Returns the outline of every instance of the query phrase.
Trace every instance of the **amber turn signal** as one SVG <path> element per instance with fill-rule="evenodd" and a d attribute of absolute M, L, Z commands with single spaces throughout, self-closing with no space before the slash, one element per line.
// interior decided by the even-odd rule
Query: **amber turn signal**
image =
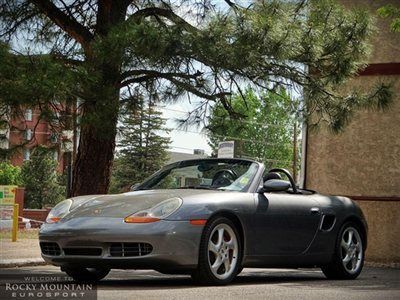
<path fill-rule="evenodd" d="M 129 216 L 124 219 L 125 224 L 126 223 L 149 223 L 156 222 L 160 220 L 159 218 L 149 217 L 131 216 Z"/>
<path fill-rule="evenodd" d="M 61 220 L 61 218 L 57 217 L 50 217 L 47 221 L 47 223 L 55 223 Z"/>
<path fill-rule="evenodd" d="M 199 226 L 204 226 L 206 224 L 207 220 L 205 219 L 192 219 L 194 220 L 190 220 L 190 224 L 192 225 Z"/>

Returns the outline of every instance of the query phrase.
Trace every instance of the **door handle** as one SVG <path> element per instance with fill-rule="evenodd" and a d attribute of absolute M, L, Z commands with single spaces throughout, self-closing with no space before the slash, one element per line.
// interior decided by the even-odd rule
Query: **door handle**
<path fill-rule="evenodd" d="M 319 214 L 320 210 L 318 207 L 312 207 L 310 210 L 311 214 Z"/>

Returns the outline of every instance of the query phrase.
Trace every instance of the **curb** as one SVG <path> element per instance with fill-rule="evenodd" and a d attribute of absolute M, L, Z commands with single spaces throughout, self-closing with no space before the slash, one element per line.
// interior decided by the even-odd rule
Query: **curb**
<path fill-rule="evenodd" d="M 42 258 L 30 258 L 26 259 L 15 259 L 1 260 L 0 263 L 0 268 L 8 268 L 17 267 L 34 266 L 47 265 L 47 261 L 46 263 Z"/>
<path fill-rule="evenodd" d="M 368 267 L 383 268 L 389 268 L 396 269 L 400 269 L 400 263 L 394 262 L 386 263 L 376 262 L 366 261 L 364 265 Z"/>

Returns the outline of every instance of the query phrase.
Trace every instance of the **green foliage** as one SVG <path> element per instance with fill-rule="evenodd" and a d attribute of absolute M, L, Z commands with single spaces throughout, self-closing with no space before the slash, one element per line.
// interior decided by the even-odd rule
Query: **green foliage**
<path fill-rule="evenodd" d="M 0 185 L 20 185 L 21 183 L 21 170 L 18 166 L 14 166 L 7 162 L 0 162 Z"/>
<path fill-rule="evenodd" d="M 38 145 L 34 150 L 29 161 L 25 161 L 22 167 L 21 177 L 25 188 L 25 207 L 30 208 L 42 208 L 47 205 L 52 206 L 65 198 L 65 186 L 60 185 L 58 181 L 58 176 L 56 171 L 57 163 L 54 159 L 51 151 L 47 148 Z"/>
<path fill-rule="evenodd" d="M 161 101 L 170 101 L 197 96 L 202 102 L 198 109 L 192 113 L 187 122 L 203 122 L 208 107 L 216 102 L 220 104 L 233 116 L 238 114 L 231 105 L 232 97 L 243 83 L 273 91 L 280 87 L 288 87 L 304 91 L 307 101 L 297 109 L 312 126 L 324 122 L 335 132 L 341 131 L 350 122 L 354 112 L 363 108 L 382 109 L 387 107 L 392 98 L 389 85 L 382 83 L 372 90 L 343 90 L 342 85 L 366 65 L 370 51 L 370 40 L 374 31 L 373 19 L 366 9 L 346 9 L 334 0 L 315 0 L 305 1 L 269 0 L 240 1 L 243 5 L 234 4 L 230 1 L 209 0 L 117 1 L 56 1 L 22 0 L 18 1 L 0 0 L 0 37 L 2 41 L 17 41 L 18 47 L 12 49 L 0 46 L 0 106 L 17 109 L 24 105 L 39 106 L 49 112 L 53 98 L 80 97 L 82 107 L 80 144 L 76 161 L 74 186 L 79 186 L 77 193 L 103 192 L 108 188 L 109 160 L 114 149 L 119 110 L 126 104 L 134 108 L 139 106 L 138 99 L 127 96 L 127 90 L 140 87 L 143 96 Z M 96 148 L 105 145 L 104 156 L 98 155 L 89 162 L 87 158 L 88 148 L 95 143 Z M 96 179 L 98 187 L 90 187 L 83 179 L 94 173 L 102 175 Z"/>
<path fill-rule="evenodd" d="M 291 1 L 279 0 L 245 1 L 247 6 L 233 5 L 228 1 L 142 1 L 131 5 L 128 0 L 110 8 L 111 12 L 102 12 L 104 8 L 96 1 L 66 1 L 65 5 L 55 2 L 53 7 L 46 6 L 40 1 L 4 1 L 0 2 L 0 20 L 3 26 L 0 36 L 10 39 L 22 32 L 31 37 L 36 49 L 51 49 L 52 55 L 37 55 L 33 57 L 7 61 L 5 69 L 0 72 L 16 71 L 0 88 L 8 91 L 5 98 L 12 105 L 24 102 L 37 103 L 58 93 L 79 95 L 84 104 L 95 105 L 95 111 L 87 109 L 82 118 L 82 123 L 93 123 L 101 135 L 114 134 L 118 105 L 115 100 L 121 87 L 146 86 L 149 81 L 156 88 L 146 93 L 157 93 L 161 98 L 174 100 L 186 92 L 200 97 L 207 101 L 220 101 L 230 110 L 229 99 L 238 81 L 245 81 L 269 90 L 270 84 L 281 85 L 288 84 L 305 89 L 308 101 L 305 107 L 301 108 L 304 115 L 319 115 L 315 120 L 324 121 L 335 131 L 342 130 L 351 118 L 351 111 L 366 107 L 379 109 L 390 100 L 389 86 L 384 84 L 369 92 L 353 91 L 346 95 L 339 86 L 366 64 L 370 49 L 369 41 L 373 32 L 373 21 L 366 9 L 346 9 L 332 0 Z M 55 12 L 68 16 L 74 16 L 79 23 L 58 19 Z M 385 14 L 393 14 L 393 7 L 389 6 L 382 9 Z M 18 95 L 29 91 L 35 97 L 22 97 Z M 303 66 L 308 68 L 314 76 L 310 76 Z M 106 15 L 115 19 L 103 20 Z"/>
<path fill-rule="evenodd" d="M 390 27 L 392 31 L 396 32 L 400 32 L 400 7 L 396 7 L 393 5 L 389 4 L 382 7 L 377 10 L 378 15 L 384 18 L 392 18 L 391 22 Z"/>
<path fill-rule="evenodd" d="M 142 182 L 146 178 L 161 168 L 165 163 L 167 159 L 167 150 L 170 142 L 169 138 L 160 136 L 161 131 L 168 131 L 164 128 L 165 120 L 161 118 L 161 112 L 157 111 L 153 101 L 145 101 L 142 97 L 138 96 L 137 107 L 133 112 L 128 106 L 121 115 L 121 125 L 119 128 L 121 138 L 118 145 L 121 149 L 118 154 L 114 162 L 110 192 L 115 193 L 128 190 L 131 185 Z"/>
<path fill-rule="evenodd" d="M 233 97 L 231 104 L 235 110 L 241 113 L 244 117 L 239 119 L 231 118 L 224 108 L 219 105 L 214 106 L 211 113 L 207 132 L 209 143 L 215 154 L 217 151 L 219 142 L 226 140 L 236 140 L 240 145 L 238 149 L 239 155 L 252 158 L 258 159 L 264 162 L 268 168 L 277 167 L 283 167 L 291 169 L 293 157 L 293 135 L 294 125 L 297 120 L 293 112 L 295 108 L 294 104 L 286 92 L 282 89 L 277 94 L 269 92 L 258 95 L 252 89 L 248 88 L 244 93 L 244 102 L 242 96 L 238 94 Z"/>

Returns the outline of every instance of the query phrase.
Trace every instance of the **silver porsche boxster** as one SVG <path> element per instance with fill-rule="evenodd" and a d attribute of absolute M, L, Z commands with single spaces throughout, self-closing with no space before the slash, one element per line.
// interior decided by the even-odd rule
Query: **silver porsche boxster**
<path fill-rule="evenodd" d="M 51 264 L 58 266 L 77 281 L 93 281 L 103 279 L 111 269 L 153 269 L 163 273 L 176 274 L 190 274 L 197 282 L 205 284 L 227 284 L 246 267 L 258 268 L 273 267 L 320 267 L 328 278 L 355 279 L 363 269 L 364 253 L 367 246 L 367 225 L 361 209 L 350 199 L 338 196 L 324 196 L 313 191 L 298 188 L 289 172 L 284 169 L 267 170 L 262 163 L 244 159 L 201 159 L 177 162 L 166 166 L 139 185 L 134 186 L 131 192 L 114 195 L 96 195 L 75 197 L 61 202 L 51 210 L 44 225 L 40 229 L 40 245 L 43 258 Z"/>

